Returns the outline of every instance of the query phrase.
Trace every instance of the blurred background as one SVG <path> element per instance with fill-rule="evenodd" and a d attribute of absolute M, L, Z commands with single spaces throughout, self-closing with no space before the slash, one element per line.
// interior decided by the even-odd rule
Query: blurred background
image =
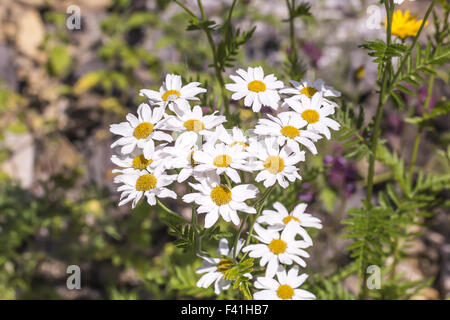
<path fill-rule="evenodd" d="M 158 218 L 158 211 L 143 204 L 132 211 L 129 206 L 116 207 L 118 196 L 113 183 L 110 145 L 114 138 L 108 130 L 110 124 L 123 121 L 126 113 L 135 111 L 142 98 L 137 95 L 140 88 L 158 89 L 166 73 L 179 73 L 186 79 L 198 79 L 211 91 L 217 90 L 210 64 L 212 58 L 203 34 L 198 31 L 185 31 L 189 20 L 185 12 L 168 0 L 0 0 L 0 299 L 173 299 L 214 297 L 212 290 L 195 289 L 198 277 L 193 271 L 202 262 L 192 254 L 175 247 L 166 227 Z M 368 120 L 374 114 L 377 98 L 375 90 L 376 66 L 359 45 L 366 39 L 384 37 L 384 28 L 372 23 L 368 7 L 378 4 L 373 0 L 311 0 L 313 17 L 296 22 L 298 51 L 308 77 L 322 79 L 341 92 L 347 101 L 363 106 Z M 305 180 L 291 191 L 291 202 L 307 201 L 309 212 L 323 219 L 324 229 L 314 233 L 315 245 L 310 251 L 308 273 L 324 277 L 342 268 L 351 261 L 345 248 L 351 242 L 342 238 L 342 221 L 347 208 L 359 206 L 364 193 L 363 177 L 367 169 L 366 161 L 352 162 L 342 156 L 342 147 L 332 139 L 330 143 L 322 143 L 320 155 L 311 160 L 310 172 L 303 173 Z M 289 79 L 285 64 L 289 50 L 289 25 L 283 21 L 288 15 L 284 1 L 239 0 L 232 23 L 246 31 L 256 25 L 255 34 L 239 54 L 235 67 L 227 69 L 229 74 L 239 67 L 262 65 L 267 73 L 274 73 L 286 83 Z M 450 269 L 449 216 L 446 208 L 440 208 L 416 231 L 421 233 L 408 249 L 408 256 L 397 267 L 409 281 L 428 280 L 427 284 L 413 299 L 443 299 L 450 295 Z M 414 97 L 407 97 L 407 109 L 401 112 L 392 106 L 387 108 L 382 137 L 391 148 L 408 159 L 411 153 L 415 128 L 404 122 L 404 116 L 413 116 L 422 110 L 427 88 L 422 86 Z M 435 129 L 423 139 L 417 163 L 428 170 L 449 172 L 445 156 L 434 150 L 445 148 L 449 140 L 449 116 L 434 118 Z M 220 24 L 231 4 L 231 0 L 203 0 L 207 16 Z M 431 102 L 436 103 L 449 95 L 448 70 L 438 70 Z M 68 290 L 66 268 L 73 264 L 81 267 L 82 290 Z M 400 8 L 422 16 L 430 1 L 404 1 Z M 343 285 L 350 299 L 358 290 L 358 277 L 349 275 Z M 235 115 L 250 128 L 253 124 L 248 111 L 234 106 Z M 81 28 L 69 30 L 66 23 L 79 8 Z M 171 202 L 171 208 L 190 217 L 190 210 L 179 202 Z M 196 13 L 196 0 L 182 1 Z M 380 165 L 375 172 L 382 173 L 386 170 Z M 183 193 L 183 186 L 176 186 L 179 195 Z M 430 24 L 424 33 L 433 30 Z M 221 298 L 231 297 L 225 292 Z M 203 106 L 214 110 L 214 105 Z"/>

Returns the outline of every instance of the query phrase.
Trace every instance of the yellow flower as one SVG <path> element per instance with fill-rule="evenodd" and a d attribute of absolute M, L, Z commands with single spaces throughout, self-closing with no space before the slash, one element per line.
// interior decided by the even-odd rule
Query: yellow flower
<path fill-rule="evenodd" d="M 391 33 L 403 39 L 409 36 L 416 36 L 419 29 L 421 25 L 423 20 L 416 20 L 416 15 L 411 15 L 409 10 L 406 10 L 404 14 L 401 10 L 396 10 L 393 15 L 392 27 L 391 28 Z M 427 25 L 427 22 L 424 24 Z"/>

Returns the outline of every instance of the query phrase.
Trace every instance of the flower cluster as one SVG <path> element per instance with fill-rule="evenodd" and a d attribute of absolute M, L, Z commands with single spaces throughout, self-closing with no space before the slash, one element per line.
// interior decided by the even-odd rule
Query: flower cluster
<path fill-rule="evenodd" d="M 316 142 L 324 137 L 330 139 L 330 129 L 339 130 L 339 124 L 330 118 L 338 105 L 329 98 L 338 97 L 339 93 L 319 80 L 313 82 L 306 80 L 298 82 L 294 81 L 287 87 L 272 74 L 265 76 L 262 67 L 240 69 L 230 77 L 234 82 L 226 85 L 227 90 L 233 91 L 232 100 L 244 99 L 244 105 L 252 108 L 254 112 L 259 112 L 263 106 L 273 108 L 273 114 L 259 120 L 254 129 L 245 132 L 238 127 L 225 128 L 226 118 L 216 111 L 207 115 L 199 105 L 191 106 L 190 101 L 199 101 L 198 95 L 207 91 L 196 81 L 183 86 L 180 75 L 167 75 L 159 91 L 141 90 L 140 95 L 149 98 L 147 102 L 140 105 L 137 110 L 137 115 L 128 114 L 125 122 L 111 125 L 110 131 L 121 137 L 112 144 L 112 148 L 119 147 L 120 156 L 113 155 L 111 161 L 119 167 L 113 182 L 120 184 L 117 191 L 121 192 L 119 206 L 131 202 L 133 209 L 144 196 L 150 206 L 157 204 L 160 198 L 178 198 L 171 186 L 175 181 L 179 183 L 187 182 L 190 191 L 181 197 L 183 202 L 195 205 L 195 214 L 204 216 L 204 228 L 211 228 L 221 219 L 237 226 L 242 223 L 240 215 L 258 214 L 246 241 L 239 239 L 231 249 L 226 238 L 220 241 L 217 253 L 221 258 L 201 256 L 205 264 L 196 272 L 205 273 L 197 283 L 199 287 L 208 288 L 214 281 L 216 294 L 229 287 L 230 281 L 223 277 L 240 253 L 259 259 L 262 267 L 267 265 L 264 277 L 257 277 L 254 286 L 261 291 L 255 293 L 253 298 L 310 299 L 315 295 L 298 288 L 306 279 L 306 275 L 298 275 L 298 266 L 305 267 L 308 254 L 304 249 L 312 245 L 312 241 L 305 228 L 321 228 L 320 220 L 304 212 L 306 204 L 298 204 L 290 214 L 280 202 L 273 204 L 274 210 L 264 210 L 260 205 L 260 188 L 288 187 L 290 183 L 300 179 L 299 164 L 304 161 L 306 151 L 317 154 Z M 261 243 L 249 244 L 253 238 Z M 294 265 L 288 272 L 285 265 Z M 246 277 L 251 280 L 252 275 L 248 273 Z"/>

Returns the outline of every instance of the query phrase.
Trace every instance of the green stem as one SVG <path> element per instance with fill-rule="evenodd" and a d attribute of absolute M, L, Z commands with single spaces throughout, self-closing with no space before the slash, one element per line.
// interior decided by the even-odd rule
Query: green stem
<path fill-rule="evenodd" d="M 384 107 L 384 97 L 388 80 L 390 76 L 391 64 L 391 59 L 385 65 L 383 69 L 383 74 L 380 91 L 373 131 L 372 133 L 371 146 L 371 152 L 369 156 L 369 164 L 366 194 L 366 206 L 367 224 L 369 220 L 370 210 L 372 207 L 372 203 L 371 203 L 373 191 L 374 172 L 376 156 L 376 152 L 380 133 L 380 125 Z M 360 275 L 362 275 L 361 288 L 361 298 L 365 300 L 368 298 L 368 288 L 366 284 L 368 276 L 366 270 L 368 262 L 367 263 L 367 258 L 364 253 L 366 248 L 362 248 L 361 253 L 362 252 L 360 270 Z M 391 43 L 391 31 L 393 11 L 393 2 L 386 0 L 384 2 L 387 14 L 387 28 L 386 41 L 388 45 Z M 366 225 L 367 229 L 370 226 Z M 366 234 L 369 232 L 366 229 Z"/>
<path fill-rule="evenodd" d="M 246 240 L 245 245 L 248 245 L 251 237 L 251 233 L 253 232 L 254 222 L 255 224 L 256 219 L 260 214 L 267 198 L 270 194 L 274 186 L 272 186 L 265 190 L 265 191 L 262 195 L 253 205 L 253 206 L 257 208 L 256 211 L 257 211 L 256 216 L 253 222 L 250 227 L 249 232 L 249 233 Z M 237 256 L 237 247 L 240 236 L 247 221 L 250 215 L 251 214 L 247 214 L 242 222 L 240 227 L 234 239 L 234 258 L 238 257 Z M 243 260 L 247 254 L 247 252 L 242 259 Z"/>
<path fill-rule="evenodd" d="M 423 130 L 424 130 L 424 126 L 420 125 L 418 129 L 415 137 L 413 150 L 410 163 L 409 165 L 408 176 L 409 181 L 412 182 L 414 168 L 416 161 L 421 138 Z M 426 115 L 429 111 L 430 104 L 432 93 L 434 81 L 434 74 L 430 76 L 428 84 L 427 95 L 425 102 L 423 106 L 423 114 L 425 114 Z"/>
<path fill-rule="evenodd" d="M 401 73 L 404 68 L 406 63 L 409 56 L 412 52 L 416 44 L 428 18 L 431 13 L 434 6 L 437 0 L 433 0 L 433 1 L 428 8 L 425 15 L 420 27 L 409 49 L 405 54 L 402 59 L 400 66 L 394 76 L 387 91 L 389 93 L 391 92 L 396 84 L 396 82 Z M 390 95 L 388 94 L 383 102 L 384 103 L 386 102 Z"/>
<path fill-rule="evenodd" d="M 227 185 L 231 190 L 232 186 L 232 185 L 229 177 L 225 174 L 226 175 L 223 175 Z"/>
<path fill-rule="evenodd" d="M 214 68 L 216 77 L 220 85 L 222 98 L 225 109 L 225 115 L 228 119 L 230 114 L 229 111 L 229 101 L 227 93 L 225 87 L 225 82 L 220 68 L 218 62 L 217 53 L 217 49 L 209 29 L 204 29 L 211 51 L 213 55 Z M 200 9 L 201 15 L 203 21 L 207 21 L 206 16 L 203 5 L 201 0 L 197 0 L 198 5 Z M 234 8 L 234 2 L 232 8 Z M 229 15 L 231 18 L 231 13 Z"/>
<path fill-rule="evenodd" d="M 209 29 L 206 28 L 202 30 L 205 32 L 213 57 L 213 64 L 215 72 L 216 79 L 217 79 L 220 85 L 221 90 L 221 94 L 225 111 L 225 116 L 228 118 L 230 114 L 229 111 L 229 100 L 228 95 L 225 88 L 225 82 L 220 68 L 218 64 L 217 53 L 217 49 Z M 174 0 L 176 4 L 177 4 L 190 15 L 195 19 L 200 19 L 194 13 L 178 0 Z M 207 21 L 207 20 L 203 5 L 201 0 L 197 0 L 198 6 L 200 10 L 201 16 L 201 21 Z M 234 0 L 229 13 L 228 19 L 231 19 L 232 12 L 235 6 L 236 0 Z"/>
<path fill-rule="evenodd" d="M 388 86 L 387 85 L 392 63 L 392 59 L 387 62 L 382 70 L 383 74 L 382 82 L 380 90 L 379 98 L 372 137 L 371 144 L 371 153 L 369 157 L 369 165 L 367 183 L 366 197 L 367 221 L 369 221 L 370 210 L 372 207 L 372 200 L 374 176 L 374 170 L 379 137 L 380 133 L 380 124 L 385 103 L 387 102 L 399 76 L 404 68 L 406 62 L 416 44 L 426 22 L 431 12 L 436 0 L 433 0 L 427 11 L 413 43 L 403 57 L 399 67 L 397 71 L 394 75 Z M 368 299 L 368 289 L 366 284 L 368 275 L 366 274 L 367 258 L 364 254 L 361 258 L 360 274 L 362 274 L 361 291 L 361 299 Z M 387 45 L 391 44 L 391 30 L 394 5 L 392 0 L 385 0 L 384 2 L 387 14 Z M 363 247 L 362 254 L 365 251 Z"/>
<path fill-rule="evenodd" d="M 248 245 L 250 241 L 257 218 L 259 217 L 261 213 L 267 199 L 272 191 L 274 187 L 274 185 L 266 189 L 266 190 L 259 200 L 256 202 L 257 206 L 257 212 L 253 222 L 250 227 L 249 230 L 245 244 L 246 245 Z"/>
<path fill-rule="evenodd" d="M 179 1 L 178 0 L 174 0 L 175 2 L 176 3 L 189 14 L 193 17 L 197 19 L 199 18 L 189 9 L 183 4 Z"/>
<path fill-rule="evenodd" d="M 186 222 L 190 222 L 187 219 L 173 211 L 166 206 L 158 199 L 157 198 L 157 203 L 161 209 L 162 209 L 166 212 L 176 217 L 185 221 Z"/>
<path fill-rule="evenodd" d="M 409 185 L 411 185 L 414 171 L 414 167 L 416 162 L 417 157 L 421 138 L 424 128 L 421 124 L 417 130 L 416 137 L 415 135 L 413 150 L 409 166 L 408 173 L 408 177 Z M 395 280 L 397 266 L 399 259 L 399 254 L 401 250 L 403 243 L 400 238 L 396 238 L 392 250 L 393 260 L 390 272 L 390 277 L 391 281 Z M 432 74 L 429 79 L 427 91 L 427 96 L 423 106 L 423 115 L 429 114 L 430 110 L 430 105 L 433 88 L 434 82 L 434 74 Z M 406 229 L 404 233 L 409 233 Z M 439 47 L 439 42 L 438 44 L 436 51 Z"/>
<path fill-rule="evenodd" d="M 384 102 L 383 102 L 386 89 L 387 82 L 390 75 L 391 61 L 388 61 L 385 65 L 383 69 L 383 74 L 380 91 L 379 97 L 372 136 L 371 143 L 371 152 L 369 156 L 369 166 L 367 182 L 366 197 L 367 206 L 371 207 L 371 201 L 373 189 L 374 168 L 376 156 L 376 150 L 378 145 L 378 141 L 380 132 L 380 124 L 384 107 Z M 391 40 L 392 9 L 388 6 L 388 0 L 385 0 L 385 4 L 387 13 L 387 43 L 389 44 Z"/>
<path fill-rule="evenodd" d="M 289 16 L 290 38 L 290 44 L 291 54 L 296 55 L 295 35 L 294 20 L 293 13 L 295 9 L 295 0 L 292 0 L 290 4 L 290 0 L 286 0 L 287 8 L 288 6 Z"/>

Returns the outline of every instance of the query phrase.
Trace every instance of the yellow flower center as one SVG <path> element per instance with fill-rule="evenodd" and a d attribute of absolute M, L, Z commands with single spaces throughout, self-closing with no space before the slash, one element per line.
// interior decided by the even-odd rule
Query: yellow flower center
<path fill-rule="evenodd" d="M 316 88 L 310 87 L 304 87 L 301 91 L 300 89 L 300 93 L 303 94 L 309 98 L 312 98 L 314 94 L 318 91 Z"/>
<path fill-rule="evenodd" d="M 214 158 L 213 163 L 216 167 L 227 167 L 231 164 L 232 160 L 232 157 L 228 155 L 224 154 L 220 155 L 219 155 Z"/>
<path fill-rule="evenodd" d="M 148 137 L 153 131 L 154 126 L 152 123 L 148 122 L 142 122 L 144 123 L 140 123 L 134 130 L 133 135 L 138 139 L 144 139 Z"/>
<path fill-rule="evenodd" d="M 257 80 L 253 80 L 255 81 L 251 81 L 248 85 L 248 90 L 255 92 L 262 92 L 266 91 L 266 86 L 264 82 Z"/>
<path fill-rule="evenodd" d="M 139 191 L 147 191 L 151 190 L 155 188 L 157 183 L 157 178 L 152 174 L 144 174 L 137 179 L 136 184 L 136 190 Z"/>
<path fill-rule="evenodd" d="M 317 89 L 313 87 L 307 87 L 309 86 L 302 88 L 300 91 L 301 94 L 305 95 L 309 98 L 313 98 L 311 97 L 315 96 L 313 95 L 319 91 Z"/>
<path fill-rule="evenodd" d="M 228 187 L 223 185 L 218 185 L 220 186 L 217 186 L 211 190 L 210 196 L 214 203 L 219 206 L 227 204 L 232 200 L 232 195 L 231 191 Z"/>
<path fill-rule="evenodd" d="M 187 129 L 185 130 L 197 132 L 201 131 L 205 129 L 205 126 L 203 122 L 199 120 L 192 119 L 184 122 L 183 126 Z"/>
<path fill-rule="evenodd" d="M 275 254 L 277 255 L 285 252 L 287 247 L 287 246 L 286 242 L 280 239 L 273 239 L 268 246 L 270 250 L 271 251 Z"/>
<path fill-rule="evenodd" d="M 303 119 L 309 123 L 314 123 L 318 122 L 319 118 L 319 114 L 316 110 L 310 109 L 306 109 L 308 110 L 303 111 L 301 115 Z"/>
<path fill-rule="evenodd" d="M 291 220 L 298 221 L 296 222 L 300 223 L 300 220 L 297 218 L 293 216 L 288 216 L 284 218 L 283 221 L 284 224 L 288 224 Z"/>
<path fill-rule="evenodd" d="M 291 139 L 292 139 L 300 135 L 300 131 L 296 128 L 292 126 L 284 126 L 281 130 L 281 134 L 282 134 L 287 137 Z"/>
<path fill-rule="evenodd" d="M 229 270 L 232 265 L 229 259 L 224 258 L 220 260 L 217 267 L 217 270 L 222 273 L 225 274 L 227 270 Z"/>
<path fill-rule="evenodd" d="M 294 290 L 291 286 L 284 284 L 282 286 L 281 284 L 277 290 L 277 296 L 284 300 L 287 299 L 291 299 L 294 294 Z"/>
<path fill-rule="evenodd" d="M 151 159 L 146 159 L 143 154 L 137 156 L 133 159 L 132 166 L 133 168 L 139 170 L 143 170 L 153 162 L 153 160 Z"/>
<path fill-rule="evenodd" d="M 165 101 L 172 101 L 176 99 L 181 96 L 181 93 L 179 91 L 175 90 L 168 90 L 162 95 L 162 99 Z"/>
<path fill-rule="evenodd" d="M 232 148 L 233 146 L 238 144 L 242 146 L 242 150 L 244 150 L 250 145 L 244 142 L 238 141 L 236 141 L 232 143 L 231 146 Z"/>
<path fill-rule="evenodd" d="M 285 166 L 284 161 L 281 157 L 277 156 L 269 156 L 265 161 L 263 165 L 265 169 L 269 171 L 272 174 L 276 174 L 282 171 L 284 171 L 283 170 Z"/>

